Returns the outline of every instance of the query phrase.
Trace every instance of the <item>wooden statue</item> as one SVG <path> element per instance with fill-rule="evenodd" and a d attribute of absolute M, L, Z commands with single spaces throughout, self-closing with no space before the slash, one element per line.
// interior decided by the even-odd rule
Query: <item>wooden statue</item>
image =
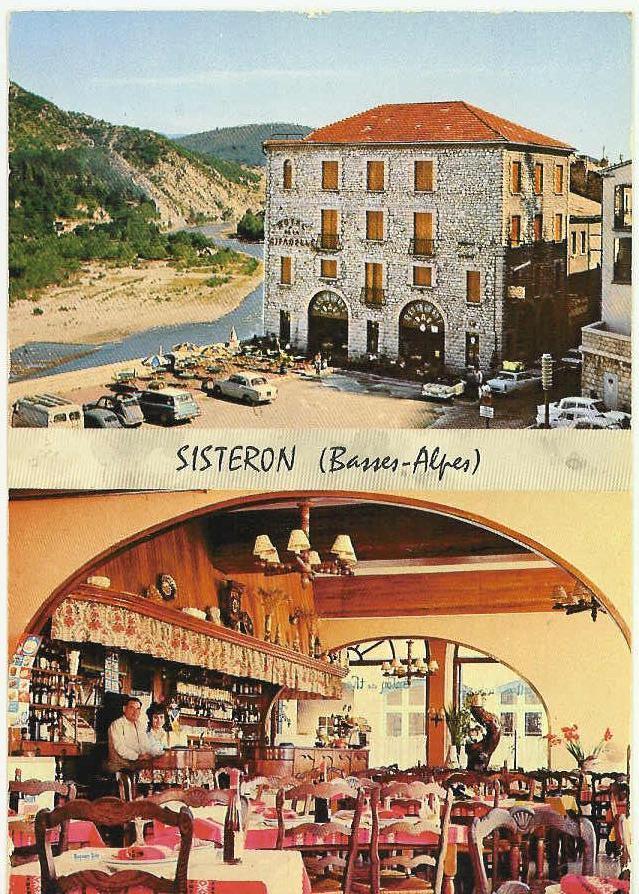
<path fill-rule="evenodd" d="M 501 726 L 497 717 L 489 712 L 483 707 L 479 705 L 470 705 L 469 709 L 472 715 L 485 730 L 483 737 L 477 741 L 468 742 L 465 746 L 467 758 L 467 770 L 482 771 L 487 770 L 492 755 L 500 741 L 501 733 Z"/>

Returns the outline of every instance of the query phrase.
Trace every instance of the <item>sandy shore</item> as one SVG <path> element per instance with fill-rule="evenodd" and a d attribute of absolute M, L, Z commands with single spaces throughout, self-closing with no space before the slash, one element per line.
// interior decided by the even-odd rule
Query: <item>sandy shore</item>
<path fill-rule="evenodd" d="M 263 280 L 262 263 L 251 276 L 235 272 L 215 274 L 208 268 L 194 268 L 183 271 L 176 270 L 164 261 L 153 261 L 130 267 L 114 268 L 94 263 L 87 266 L 68 284 L 48 288 L 34 301 L 20 300 L 9 308 L 8 319 L 10 348 L 36 341 L 76 344 L 96 344 L 121 338 L 153 327 L 213 321 L 233 309 Z M 230 282 L 214 287 L 205 284 L 214 275 L 231 275 Z M 36 307 L 44 312 L 34 314 Z"/>

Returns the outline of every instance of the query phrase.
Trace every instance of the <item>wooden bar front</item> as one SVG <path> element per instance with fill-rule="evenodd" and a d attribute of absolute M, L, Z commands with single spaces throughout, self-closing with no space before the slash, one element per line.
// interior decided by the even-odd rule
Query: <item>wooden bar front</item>
<path fill-rule="evenodd" d="M 279 776 L 301 776 L 313 770 L 325 769 L 327 773 L 334 769 L 346 775 L 354 775 L 367 769 L 369 753 L 367 749 L 342 749 L 326 747 L 319 748 L 311 747 L 277 746 L 256 746 L 249 758 L 249 769 L 252 775 Z"/>

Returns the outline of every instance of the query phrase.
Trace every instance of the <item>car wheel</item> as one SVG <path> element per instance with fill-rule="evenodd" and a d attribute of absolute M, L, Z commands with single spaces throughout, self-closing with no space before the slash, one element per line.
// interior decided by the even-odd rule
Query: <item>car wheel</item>
<path fill-rule="evenodd" d="M 244 404 L 249 405 L 252 403 L 251 399 L 249 395 L 243 395 L 241 400 Z"/>
<path fill-rule="evenodd" d="M 212 392 L 214 396 L 219 397 L 223 396 L 222 395 L 222 391 L 220 386 L 219 385 L 215 385 Z"/>
<path fill-rule="evenodd" d="M 168 415 L 163 413 L 160 417 L 160 423 L 164 426 L 168 426 L 169 423 L 169 419 Z"/>

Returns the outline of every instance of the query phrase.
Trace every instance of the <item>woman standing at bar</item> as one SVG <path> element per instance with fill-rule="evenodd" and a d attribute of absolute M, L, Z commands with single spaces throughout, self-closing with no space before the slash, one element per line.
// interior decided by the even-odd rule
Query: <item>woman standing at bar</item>
<path fill-rule="evenodd" d="M 168 738 L 166 728 L 166 717 L 164 708 L 160 705 L 151 705 L 147 712 L 147 715 L 149 719 L 148 732 L 149 741 L 155 746 L 154 753 L 159 750 L 168 748 Z"/>

